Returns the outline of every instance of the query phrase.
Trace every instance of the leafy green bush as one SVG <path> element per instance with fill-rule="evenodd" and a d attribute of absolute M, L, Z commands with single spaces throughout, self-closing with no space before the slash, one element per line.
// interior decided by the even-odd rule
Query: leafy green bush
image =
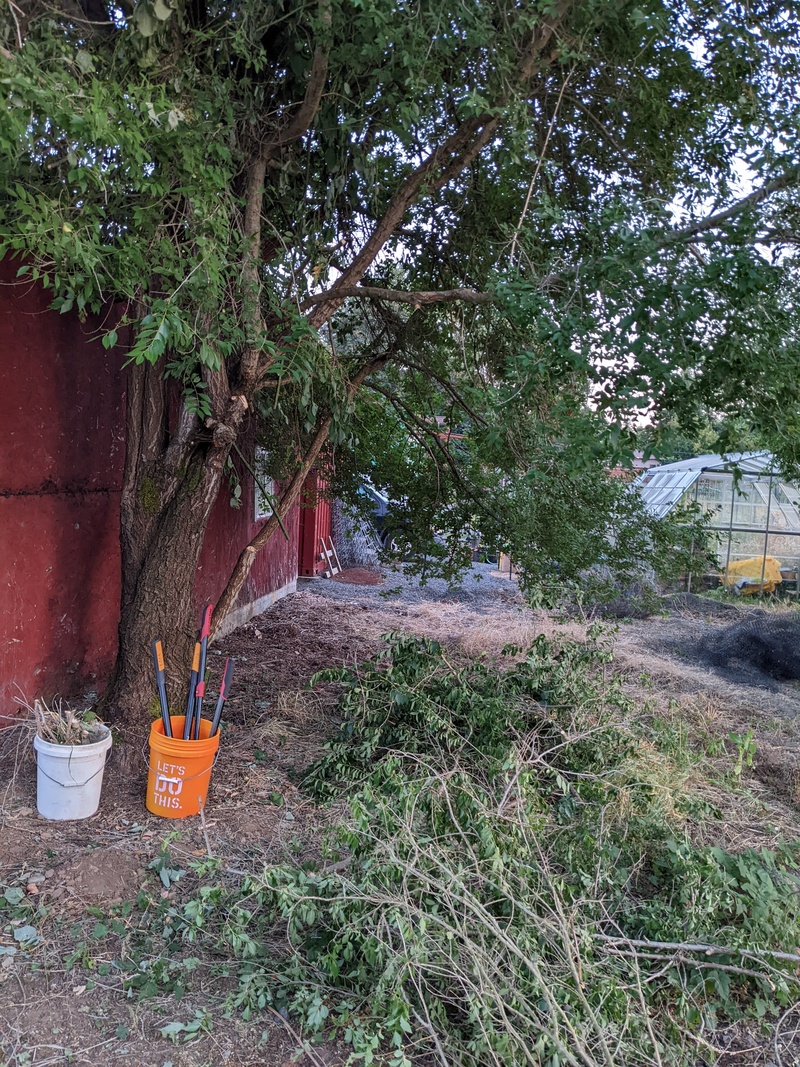
<path fill-rule="evenodd" d="M 588 643 L 536 641 L 524 657 L 499 672 L 480 663 L 454 664 L 437 643 L 393 637 L 383 657 L 354 671 L 326 672 L 342 684 L 342 727 L 308 777 L 308 788 L 327 798 L 349 793 L 347 821 L 334 833 L 329 869 L 268 868 L 231 895 L 208 894 L 187 908 L 185 930 L 218 928 L 243 962 L 236 1005 L 247 1013 L 267 1004 L 289 1008 L 311 1032 L 330 1031 L 345 1039 L 362 1060 L 403 1067 L 425 1053 L 444 1065 L 615 1064 L 685 1063 L 684 1030 L 715 1024 L 717 1016 L 769 1015 L 797 995 L 792 951 L 800 935 L 796 888 L 796 850 L 731 855 L 718 848 L 696 848 L 679 827 L 680 788 L 638 709 L 609 670 L 609 653 L 598 631 Z"/>

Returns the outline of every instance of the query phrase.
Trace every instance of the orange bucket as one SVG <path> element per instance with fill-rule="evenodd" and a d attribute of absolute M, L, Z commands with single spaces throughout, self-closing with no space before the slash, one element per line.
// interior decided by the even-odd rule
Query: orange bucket
<path fill-rule="evenodd" d="M 147 809 L 152 813 L 169 818 L 181 818 L 198 814 L 205 805 L 211 774 L 219 746 L 220 734 L 218 730 L 214 737 L 209 737 L 212 724 L 210 720 L 201 719 L 199 740 L 183 740 L 184 716 L 170 716 L 173 738 L 166 737 L 162 720 L 158 719 L 152 723 L 149 737 L 150 757 L 146 804 Z"/>

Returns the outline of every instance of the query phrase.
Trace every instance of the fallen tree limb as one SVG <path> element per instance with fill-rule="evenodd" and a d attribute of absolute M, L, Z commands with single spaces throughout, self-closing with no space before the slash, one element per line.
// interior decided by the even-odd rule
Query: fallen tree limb
<path fill-rule="evenodd" d="M 767 959 L 778 959 L 800 964 L 800 955 L 776 950 L 766 949 L 758 950 L 711 945 L 702 943 L 690 943 L 664 942 L 618 937 L 602 934 L 596 934 L 597 939 L 609 944 L 623 948 L 630 947 L 654 950 L 658 949 L 679 952 L 699 952 L 708 955 L 737 955 L 758 960 Z"/>

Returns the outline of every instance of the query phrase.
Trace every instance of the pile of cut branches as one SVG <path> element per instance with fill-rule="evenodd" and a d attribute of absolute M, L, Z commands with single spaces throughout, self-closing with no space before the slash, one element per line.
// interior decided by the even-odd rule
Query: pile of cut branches
<path fill-rule="evenodd" d="M 689 829 L 696 803 L 670 746 L 609 670 L 610 653 L 597 633 L 586 643 L 541 637 L 506 671 L 478 662 L 458 664 L 435 642 L 392 637 L 384 656 L 353 670 L 324 673 L 342 683 L 342 728 L 307 777 L 307 786 L 323 798 L 350 795 L 346 820 L 332 836 L 329 863 L 313 871 L 292 865 L 269 867 L 232 890 L 201 893 L 171 930 L 194 938 L 203 929 L 237 957 L 240 985 L 233 1003 L 246 1013 L 268 1006 L 300 1019 L 307 1033 L 332 1033 L 348 1042 L 362 1062 L 404 1067 L 433 1058 L 443 1067 L 624 1066 L 695 1063 L 698 1041 L 707 1054 L 719 1023 L 746 1017 L 776 1021 L 799 996 L 796 947 L 800 942 L 797 846 L 736 853 L 693 843 Z"/>
<path fill-rule="evenodd" d="M 34 718 L 38 736 L 48 742 L 58 745 L 82 745 L 95 743 L 103 739 L 107 728 L 90 709 L 76 710 L 64 703 L 60 698 L 56 698 L 48 705 L 44 699 L 36 699 L 32 707 L 28 706 Z"/>

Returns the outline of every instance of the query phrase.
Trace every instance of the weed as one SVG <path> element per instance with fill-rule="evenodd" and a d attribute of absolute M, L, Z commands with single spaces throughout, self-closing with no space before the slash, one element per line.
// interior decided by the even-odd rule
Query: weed
<path fill-rule="evenodd" d="M 208 1012 L 197 1009 L 194 1014 L 194 1018 L 188 1022 L 172 1021 L 159 1029 L 162 1036 L 171 1040 L 173 1044 L 178 1044 L 179 1040 L 187 1043 L 210 1032 L 213 1026 L 213 1022 Z"/>
<path fill-rule="evenodd" d="M 744 735 L 734 732 L 729 733 L 728 738 L 735 750 L 735 757 L 730 771 L 734 778 L 741 778 L 745 769 L 752 769 L 757 749 L 757 744 L 752 730 L 748 730 Z"/>

